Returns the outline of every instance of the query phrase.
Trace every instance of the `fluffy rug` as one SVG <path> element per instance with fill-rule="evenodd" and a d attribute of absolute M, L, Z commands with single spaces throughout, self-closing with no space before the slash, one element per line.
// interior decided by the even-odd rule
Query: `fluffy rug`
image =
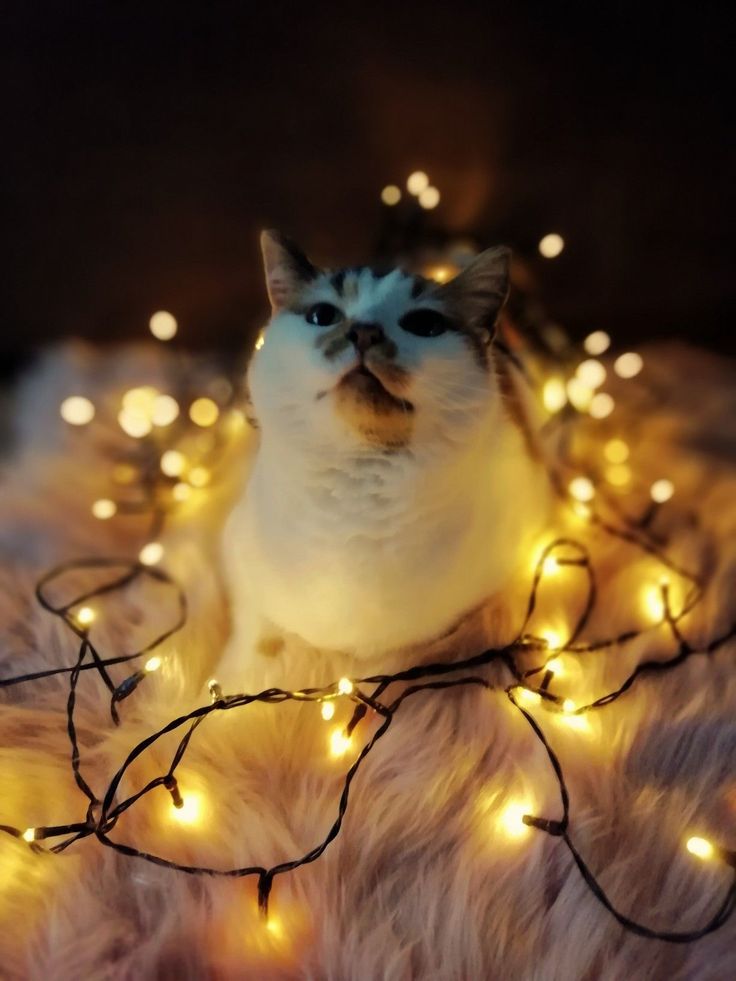
<path fill-rule="evenodd" d="M 11 979 L 276 978 L 387 979 L 721 979 L 736 975 L 736 918 L 698 942 L 683 945 L 644 939 L 624 930 L 588 889 L 562 842 L 541 832 L 509 833 L 502 822 L 507 807 L 519 802 L 543 817 L 560 815 L 559 791 L 543 747 L 503 692 L 510 675 L 495 666 L 484 671 L 500 690 L 464 689 L 423 693 L 407 701 L 354 780 L 343 830 L 318 861 L 276 878 L 268 926 L 257 914 L 255 880 L 188 875 L 117 853 L 90 836 L 57 855 L 38 853 L 22 840 L 0 834 L 0 976 Z M 712 916 L 732 880 L 728 867 L 695 859 L 682 845 L 690 833 L 736 849 L 736 643 L 694 656 L 673 672 L 640 679 L 626 695 L 574 727 L 539 705 L 530 709 L 561 759 L 571 797 L 571 837 L 618 911 L 657 931 L 695 930 Z M 65 396 L 80 392 L 112 407 L 129 386 L 146 383 L 171 391 L 181 370 L 178 360 L 140 348 L 101 355 L 80 347 L 52 351 L 21 385 L 10 410 L 15 439 L 3 463 L 0 541 L 2 556 L 0 678 L 74 663 L 79 645 L 66 626 L 37 605 L 34 584 L 51 565 L 82 556 L 135 555 L 148 534 L 141 515 L 95 520 L 90 502 L 113 495 L 111 454 L 132 443 L 99 421 L 80 429 L 62 424 L 57 408 Z M 257 705 L 215 714 L 198 730 L 178 771 L 182 793 L 201 808 L 191 824 L 178 821 L 164 787 L 149 794 L 121 817 L 110 837 L 180 863 L 221 869 L 273 864 L 299 857 L 323 839 L 335 817 L 346 770 L 377 725 L 367 717 L 343 758 L 328 753 L 330 726 L 350 718 L 351 705 L 339 703 L 333 724 L 324 721 L 316 704 Z M 646 351 L 642 376 L 613 389 L 618 408 L 578 450 L 592 460 L 607 437 L 624 435 L 632 447 L 632 470 L 645 486 L 663 475 L 675 481 L 676 496 L 656 513 L 652 529 L 679 563 L 698 571 L 707 583 L 703 602 L 680 625 L 693 646 L 725 632 L 734 616 L 733 585 L 736 572 L 736 390 L 733 366 L 698 351 L 661 347 Z M 219 464 L 211 486 L 184 503 L 163 537 L 164 567 L 182 584 L 189 602 L 188 624 L 162 647 L 163 663 L 120 707 L 121 726 L 110 723 L 108 692 L 92 670 L 79 680 L 76 715 L 84 777 L 100 797 L 132 747 L 170 720 L 210 701 L 206 687 L 229 629 L 215 545 L 248 438 Z M 83 822 L 87 803 L 73 781 L 66 725 L 67 675 L 0 689 L 0 823 L 21 828 Z M 659 574 L 654 560 L 571 518 L 557 529 L 588 543 L 598 572 L 600 596 L 587 638 L 609 636 L 647 623 L 646 592 Z M 139 649 L 176 617 L 171 592 L 149 582 L 99 600 L 93 637 L 106 658 Z M 673 653 L 672 634 L 662 625 L 631 642 L 567 663 L 558 688 L 582 702 L 616 688 L 641 659 Z M 297 643 L 253 668 L 252 690 L 274 684 L 293 689 L 401 665 L 354 665 L 334 655 L 306 652 Z M 519 630 L 531 578 L 533 556 L 516 585 L 427 656 L 457 659 Z M 565 632 L 582 594 L 564 569 L 542 596 L 535 626 Z M 175 743 L 161 740 L 150 748 L 124 778 L 126 796 L 167 767 Z M 126 665 L 111 669 L 117 684 L 132 671 Z"/>

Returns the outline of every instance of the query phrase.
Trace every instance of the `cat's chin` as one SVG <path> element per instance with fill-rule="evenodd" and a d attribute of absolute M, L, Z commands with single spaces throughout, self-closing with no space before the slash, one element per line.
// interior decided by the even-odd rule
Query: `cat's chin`
<path fill-rule="evenodd" d="M 414 408 L 411 403 L 390 391 L 387 385 L 379 376 L 361 363 L 344 374 L 334 389 L 335 408 L 338 414 L 359 437 L 361 441 L 387 449 L 404 448 L 410 441 L 413 423 Z"/>
<path fill-rule="evenodd" d="M 364 364 L 360 364 L 345 373 L 336 386 L 337 398 L 352 397 L 367 409 L 383 414 L 397 411 L 402 413 L 413 412 L 414 408 L 410 402 L 391 391 L 392 381 L 385 376 L 381 377 L 378 369 L 371 370 Z"/>

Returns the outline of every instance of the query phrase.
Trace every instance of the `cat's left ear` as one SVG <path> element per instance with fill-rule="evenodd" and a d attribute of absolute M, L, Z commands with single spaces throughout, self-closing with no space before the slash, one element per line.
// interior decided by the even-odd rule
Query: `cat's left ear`
<path fill-rule="evenodd" d="M 264 230 L 261 234 L 261 248 L 263 256 L 268 294 L 274 314 L 287 307 L 292 303 L 305 283 L 310 281 L 318 275 L 318 271 L 292 241 L 275 230 Z"/>
<path fill-rule="evenodd" d="M 508 296 L 509 290 L 509 271 L 511 252 L 507 247 L 499 246 L 482 252 L 459 275 L 442 287 L 440 291 L 444 301 L 449 303 L 472 329 L 485 330 L 492 336 L 494 332 L 498 316 Z"/>

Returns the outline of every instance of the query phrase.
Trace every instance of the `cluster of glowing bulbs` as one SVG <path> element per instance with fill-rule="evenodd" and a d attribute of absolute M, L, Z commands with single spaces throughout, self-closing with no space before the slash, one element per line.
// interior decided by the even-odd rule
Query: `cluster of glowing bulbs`
<path fill-rule="evenodd" d="M 409 194 L 416 198 L 420 206 L 426 210 L 433 210 L 440 202 L 440 193 L 438 189 L 430 184 L 428 175 L 422 171 L 414 171 L 409 176 L 406 183 L 406 188 Z M 381 191 L 381 199 L 384 204 L 390 207 L 397 205 L 401 201 L 402 193 L 400 187 L 394 184 L 388 184 Z"/>

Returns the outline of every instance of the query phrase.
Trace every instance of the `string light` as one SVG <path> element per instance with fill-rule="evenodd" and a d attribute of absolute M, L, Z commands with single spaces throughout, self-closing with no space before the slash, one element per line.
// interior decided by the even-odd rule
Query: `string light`
<path fill-rule="evenodd" d="M 643 359 L 638 353 L 632 352 L 627 352 L 616 358 L 613 365 L 615 373 L 622 379 L 629 379 L 635 377 L 641 370 L 643 366 Z"/>
<path fill-rule="evenodd" d="M 498 814 L 496 823 L 498 827 L 507 836 L 514 839 L 518 839 L 524 837 L 529 833 L 530 829 L 524 821 L 524 816 L 534 809 L 529 804 L 514 801 L 506 805 Z"/>
<path fill-rule="evenodd" d="M 604 456 L 611 464 L 621 464 L 628 460 L 630 451 L 626 442 L 618 438 L 614 438 L 606 442 L 603 449 Z"/>
<path fill-rule="evenodd" d="M 354 690 L 354 686 L 352 682 L 347 678 L 344 677 L 339 679 L 338 684 L 338 692 L 344 695 L 348 695 L 352 694 Z"/>
<path fill-rule="evenodd" d="M 81 396 L 70 396 L 63 400 L 60 406 L 60 415 L 63 420 L 68 423 L 75 426 L 82 426 L 91 422 L 95 415 L 95 408 L 92 402 L 88 398 Z"/>
<path fill-rule="evenodd" d="M 595 489 L 591 480 L 584 476 L 579 476 L 572 479 L 568 486 L 569 493 L 577 501 L 586 503 L 592 500 L 595 494 Z"/>
<path fill-rule="evenodd" d="M 556 557 L 548 554 L 544 560 L 543 567 L 544 574 L 547 576 L 551 576 L 560 571 L 560 565 Z"/>
<path fill-rule="evenodd" d="M 558 257 L 564 249 L 565 245 L 563 237 L 556 233 L 547 233 L 540 241 L 538 245 L 538 250 L 543 257 L 550 259 Z"/>
<path fill-rule="evenodd" d="M 596 389 L 602 385 L 606 377 L 606 370 L 602 363 L 595 359 L 587 359 L 580 363 L 576 370 L 576 376 L 587 386 L 592 389 Z"/>
<path fill-rule="evenodd" d="M 632 474 L 630 467 L 625 464 L 615 464 L 606 468 L 605 475 L 607 482 L 616 487 L 625 487 L 631 482 Z"/>
<path fill-rule="evenodd" d="M 573 377 L 567 383 L 566 388 L 567 396 L 570 402 L 578 411 L 583 412 L 588 410 L 592 401 L 594 394 L 593 390 L 582 382 L 579 378 Z"/>
<path fill-rule="evenodd" d="M 561 410 L 567 404 L 567 395 L 564 382 L 559 377 L 551 377 L 544 383 L 542 395 L 543 403 L 547 411 L 551 413 L 555 413 Z"/>
<path fill-rule="evenodd" d="M 191 791 L 187 791 L 186 795 L 182 795 L 182 801 L 179 807 L 175 803 L 170 810 L 171 817 L 179 823 L 187 825 L 192 825 L 198 823 L 202 816 L 202 800 L 200 795 Z"/>
<path fill-rule="evenodd" d="M 158 311 L 151 316 L 149 323 L 149 328 L 152 335 L 157 339 L 161 341 L 166 341 L 170 340 L 176 335 L 178 328 L 177 322 L 174 316 L 170 313 L 166 311 Z"/>
<path fill-rule="evenodd" d="M 407 189 L 411 195 L 418 196 L 429 186 L 429 179 L 426 173 L 422 171 L 415 171 L 407 178 Z"/>
<path fill-rule="evenodd" d="M 182 482 L 177 482 L 172 489 L 172 495 L 176 501 L 181 502 L 186 501 L 191 495 L 192 489 L 189 484 Z"/>
<path fill-rule="evenodd" d="M 171 396 L 164 394 L 155 397 L 151 411 L 151 421 L 155 427 L 165 427 L 174 422 L 179 415 L 180 410 L 177 401 Z"/>
<path fill-rule="evenodd" d="M 540 705 L 542 699 L 539 693 L 523 687 L 518 690 L 517 695 L 519 701 L 531 707 Z"/>
<path fill-rule="evenodd" d="M 343 756 L 349 750 L 351 743 L 351 739 L 342 728 L 334 728 L 330 735 L 330 753 L 333 758 L 338 758 Z"/>
<path fill-rule="evenodd" d="M 605 331 L 594 331 L 584 339 L 583 345 L 586 352 L 594 357 L 599 356 L 606 352 L 610 346 L 611 342 L 610 336 Z"/>
<path fill-rule="evenodd" d="M 145 565 L 151 566 L 157 564 L 163 556 L 164 552 L 164 548 L 162 544 L 158 542 L 149 542 L 139 551 L 139 561 Z"/>
<path fill-rule="evenodd" d="M 36 829 L 32 827 L 28 827 L 22 834 L 22 837 L 26 842 L 31 843 L 35 840 L 36 836 Z"/>
<path fill-rule="evenodd" d="M 152 424 L 149 418 L 145 415 L 141 413 L 125 409 L 118 413 L 118 422 L 121 428 L 125 433 L 133 438 L 139 439 L 149 435 L 152 430 Z"/>
<path fill-rule="evenodd" d="M 440 198 L 440 192 L 436 187 L 430 186 L 422 190 L 418 196 L 418 200 L 421 207 L 426 210 L 432 210 L 439 204 Z"/>
<path fill-rule="evenodd" d="M 117 506 L 114 501 L 107 499 L 98 499 L 93 504 L 91 510 L 94 517 L 101 520 L 106 520 L 111 518 L 117 513 Z"/>
<path fill-rule="evenodd" d="M 93 608 L 87 606 L 83 606 L 78 611 L 76 615 L 76 619 L 79 624 L 83 626 L 87 626 L 93 623 L 96 618 L 96 614 Z"/>
<path fill-rule="evenodd" d="M 154 655 L 145 662 L 144 669 L 147 673 L 152 673 L 158 670 L 161 666 L 162 662 L 162 658 L 158 655 Z"/>
<path fill-rule="evenodd" d="M 669 479 L 660 479 L 653 483 L 650 489 L 650 494 L 653 501 L 657 503 L 664 503 L 670 499 L 674 493 L 674 485 Z"/>
<path fill-rule="evenodd" d="M 384 187 L 381 192 L 381 199 L 384 204 L 388 206 L 395 206 L 401 199 L 401 191 L 399 187 L 391 184 Z"/>
<path fill-rule="evenodd" d="M 210 473 L 204 466 L 196 466 L 191 469 L 187 479 L 192 486 L 198 488 L 204 488 L 210 481 Z"/>
<path fill-rule="evenodd" d="M 175 450 L 168 450 L 161 455 L 160 466 L 163 473 L 171 477 L 176 477 L 182 474 L 187 464 L 187 459 L 185 455 L 179 451 Z"/>
<path fill-rule="evenodd" d="M 214 425 L 218 418 L 219 414 L 219 409 L 216 403 L 212 399 L 205 397 L 201 397 L 196 399 L 191 405 L 189 411 L 190 420 L 200 427 L 208 427 Z"/>
<path fill-rule="evenodd" d="M 686 846 L 687 850 L 692 854 L 703 860 L 708 860 L 713 858 L 715 854 L 714 846 L 706 839 L 697 836 L 693 836 L 687 839 Z"/>
<path fill-rule="evenodd" d="M 335 707 L 334 702 L 330 701 L 322 702 L 321 710 L 321 714 L 322 718 L 326 721 L 330 721 L 334 717 L 335 713 Z"/>
<path fill-rule="evenodd" d="M 612 396 L 607 393 L 596 393 L 590 401 L 589 412 L 592 418 L 599 419 L 607 418 L 612 412 L 615 407 L 615 402 Z"/>

